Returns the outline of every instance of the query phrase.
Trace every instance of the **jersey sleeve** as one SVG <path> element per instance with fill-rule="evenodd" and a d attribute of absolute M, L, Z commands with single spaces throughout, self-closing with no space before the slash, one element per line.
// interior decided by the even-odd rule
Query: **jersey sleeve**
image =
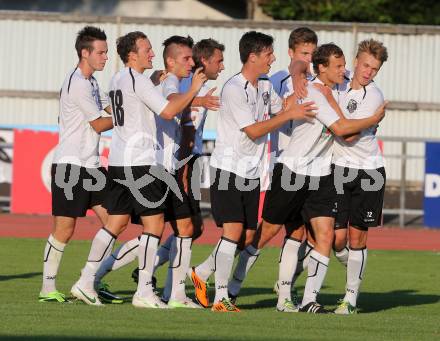
<path fill-rule="evenodd" d="M 222 92 L 221 99 L 222 102 L 226 103 L 227 107 L 236 123 L 237 123 L 240 130 L 255 123 L 255 119 L 254 118 L 244 89 L 238 86 L 231 84 L 227 84 L 224 88 Z"/>
<path fill-rule="evenodd" d="M 100 110 L 92 94 L 93 90 L 92 85 L 87 81 L 78 80 L 74 80 L 71 84 L 69 95 L 74 103 L 78 106 L 82 113 L 84 118 L 88 123 L 97 119 L 101 116 Z"/>
<path fill-rule="evenodd" d="M 144 75 L 141 75 L 141 77 L 137 77 L 135 84 L 135 92 L 142 102 L 151 110 L 159 116 L 165 108 L 169 102 L 162 94 L 158 88 L 154 86 L 154 85 L 150 79 Z"/>
<path fill-rule="evenodd" d="M 170 75 L 163 81 L 162 88 L 162 92 L 164 97 L 167 98 L 171 95 L 174 94 L 179 93 L 179 80 L 174 76 Z"/>
<path fill-rule="evenodd" d="M 339 115 L 335 111 L 328 102 L 323 94 L 322 94 L 317 90 L 310 86 L 309 85 L 308 90 L 310 94 L 310 99 L 315 102 L 315 104 L 318 108 L 316 117 L 321 123 L 327 127 L 329 127 L 334 123 L 340 119 Z"/>

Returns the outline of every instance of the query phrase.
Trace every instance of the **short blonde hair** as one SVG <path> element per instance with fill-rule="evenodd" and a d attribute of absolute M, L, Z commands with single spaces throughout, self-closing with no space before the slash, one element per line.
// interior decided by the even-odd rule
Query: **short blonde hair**
<path fill-rule="evenodd" d="M 361 41 L 358 46 L 358 48 L 356 58 L 363 52 L 367 53 L 371 55 L 378 60 L 383 64 L 388 58 L 388 54 L 387 49 L 383 44 L 382 42 L 373 39 L 369 39 L 367 40 Z"/>

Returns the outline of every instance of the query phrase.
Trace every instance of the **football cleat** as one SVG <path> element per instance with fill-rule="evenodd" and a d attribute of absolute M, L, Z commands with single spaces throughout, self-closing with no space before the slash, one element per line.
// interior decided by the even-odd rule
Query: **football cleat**
<path fill-rule="evenodd" d="M 207 308 L 209 305 L 209 299 L 207 289 L 207 282 L 203 281 L 196 273 L 194 267 L 192 267 L 191 280 L 194 286 L 195 290 L 195 297 L 197 301 L 202 307 Z"/>
<path fill-rule="evenodd" d="M 66 299 L 65 295 L 57 290 L 52 292 L 44 294 L 40 292 L 39 296 L 38 298 L 39 302 L 53 302 L 66 303 L 70 303 L 70 301 Z"/>
<path fill-rule="evenodd" d="M 290 300 L 286 299 L 285 300 L 282 304 L 277 304 L 276 309 L 279 312 L 291 313 L 298 312 L 299 308 Z"/>
<path fill-rule="evenodd" d="M 105 303 L 116 304 L 120 304 L 124 303 L 124 299 L 120 297 L 110 291 L 109 286 L 107 283 L 101 282 L 98 285 L 98 291 L 97 289 L 99 299 L 103 302 Z"/>
<path fill-rule="evenodd" d="M 142 308 L 163 309 L 167 309 L 171 308 L 168 305 L 161 301 L 161 300 L 157 295 L 153 295 L 147 298 L 143 297 L 142 297 L 136 292 L 134 296 L 133 297 L 132 302 L 133 306 L 137 307 L 138 308 Z"/>
<path fill-rule="evenodd" d="M 356 314 L 357 312 L 357 311 L 356 307 L 351 305 L 349 302 L 343 300 L 338 302 L 339 304 L 337 308 L 334 311 L 335 314 L 344 315 Z"/>
<path fill-rule="evenodd" d="M 311 302 L 302 307 L 300 307 L 298 311 L 301 312 L 316 314 L 326 314 L 330 312 L 324 308 L 322 305 L 316 302 Z"/>
<path fill-rule="evenodd" d="M 71 289 L 71 292 L 72 296 L 79 300 L 80 300 L 89 305 L 99 306 L 103 306 L 103 305 L 98 296 L 97 292 L 93 289 L 85 290 L 87 289 L 79 287 L 79 282 L 76 282 Z"/>
<path fill-rule="evenodd" d="M 240 312 L 240 311 L 229 299 L 225 298 L 223 298 L 223 299 L 214 304 L 213 305 L 211 309 L 212 311 L 217 312 Z"/>
<path fill-rule="evenodd" d="M 192 301 L 190 298 L 187 297 L 183 300 L 178 300 L 170 299 L 168 302 L 168 306 L 172 308 L 186 308 L 201 309 L 202 307 L 198 304 Z"/>

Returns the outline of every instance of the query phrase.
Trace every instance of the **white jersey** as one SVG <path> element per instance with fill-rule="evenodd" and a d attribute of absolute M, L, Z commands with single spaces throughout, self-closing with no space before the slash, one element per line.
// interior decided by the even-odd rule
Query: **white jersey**
<path fill-rule="evenodd" d="M 276 130 L 270 133 L 271 145 L 271 152 L 275 152 L 275 156 L 279 156 L 282 151 L 286 148 L 289 142 L 294 129 L 298 122 L 294 120 L 290 120 L 284 124 Z M 288 70 L 283 70 L 273 74 L 270 78 L 274 89 L 278 95 L 282 98 L 286 98 L 294 93 L 293 85 L 293 81 Z M 311 74 L 308 73 L 307 79 L 310 80 L 313 78 Z"/>
<path fill-rule="evenodd" d="M 192 155 L 201 155 L 203 152 L 203 131 L 207 116 L 208 111 L 209 110 L 203 107 L 199 107 L 197 111 L 193 109 L 190 114 L 191 122 L 184 123 L 187 126 L 193 126 L 195 130 L 194 143 L 192 150 Z M 187 92 L 191 86 L 192 76 L 187 78 L 182 79 L 180 83 L 180 92 Z M 205 96 L 210 89 L 205 82 L 197 94 L 197 97 L 201 97 Z"/>
<path fill-rule="evenodd" d="M 384 166 L 383 158 L 375 133 L 376 127 L 372 127 L 361 132 L 358 140 L 353 143 L 346 143 L 341 137 L 336 137 L 334 148 L 333 163 L 339 166 L 361 169 L 376 169 Z M 360 119 L 372 116 L 384 100 L 381 90 L 372 82 L 366 86 L 354 91 L 350 86 L 350 78 L 346 78 L 345 82 L 337 87 L 338 93 L 338 103 L 344 114 L 347 119 Z"/>
<path fill-rule="evenodd" d="M 157 134 L 156 136 L 159 149 L 157 151 L 157 161 L 167 170 L 171 173 L 175 173 L 177 157 L 178 157 L 177 153 L 181 138 L 180 121 L 181 115 L 179 114 L 171 120 L 167 120 L 159 116 L 155 116 L 157 129 Z M 165 98 L 173 94 L 179 93 L 179 78 L 170 72 L 167 77 L 157 86 L 159 90 Z"/>
<path fill-rule="evenodd" d="M 101 117 L 101 111 L 109 105 L 108 98 L 104 93 L 100 91 L 97 81 L 93 76 L 89 79 L 83 76 L 80 68 L 76 67 L 72 72 L 70 72 L 64 81 L 60 94 L 59 133 L 59 142 L 54 153 L 53 163 L 68 163 L 89 168 L 96 168 L 100 166 L 99 155 L 99 144 L 100 134 L 93 129 L 89 122 L 93 121 Z"/>
<path fill-rule="evenodd" d="M 132 166 L 157 165 L 157 152 L 160 148 L 157 142 L 156 136 L 157 130 L 155 116 L 159 116 L 169 102 L 166 99 L 147 76 L 138 72 L 131 68 L 126 67 L 113 76 L 110 85 L 110 97 L 112 101 L 114 128 L 110 147 L 109 160 L 109 166 Z"/>
<path fill-rule="evenodd" d="M 318 91 L 313 85 L 313 83 L 322 83 L 317 77 L 312 81 L 310 81 L 307 87 L 308 96 L 301 102 L 306 102 L 313 101 L 318 108 L 316 117 L 311 122 L 305 121 L 298 121 L 287 147 L 282 151 L 278 161 L 286 165 L 292 171 L 298 174 L 313 176 L 323 176 L 331 174 L 331 166 L 333 146 L 333 134 L 327 129 L 340 118 L 327 101 L 323 94 Z"/>
<path fill-rule="evenodd" d="M 210 162 L 211 166 L 231 172 L 241 177 L 251 179 L 255 179 L 260 177 L 261 173 L 262 160 L 264 156 L 267 143 L 267 135 L 263 136 L 253 141 L 247 135 L 242 129 L 257 122 L 261 122 L 269 119 L 269 113 L 278 113 L 282 108 L 282 100 L 273 89 L 272 85 L 268 78 L 258 78 L 257 87 L 254 87 L 240 72 L 227 81 L 222 90 L 220 97 L 220 107 L 217 124 L 217 138 Z"/>

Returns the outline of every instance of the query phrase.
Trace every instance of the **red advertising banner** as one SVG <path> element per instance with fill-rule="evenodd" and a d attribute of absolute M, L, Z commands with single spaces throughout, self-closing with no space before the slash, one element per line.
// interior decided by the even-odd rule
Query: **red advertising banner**
<path fill-rule="evenodd" d="M 50 190 L 51 180 L 51 167 L 54 151 L 58 141 L 58 133 L 27 130 L 14 130 L 14 153 L 12 179 L 11 202 L 11 213 L 28 214 L 51 214 L 51 194 Z M 100 144 L 101 158 L 101 164 L 106 167 L 107 163 L 108 149 L 110 141 L 110 137 L 103 137 Z"/>
<path fill-rule="evenodd" d="M 14 130 L 14 154 L 12 178 L 11 203 L 11 213 L 36 214 L 51 214 L 50 171 L 54 149 L 58 141 L 58 134 L 49 132 L 41 132 L 29 130 Z"/>

